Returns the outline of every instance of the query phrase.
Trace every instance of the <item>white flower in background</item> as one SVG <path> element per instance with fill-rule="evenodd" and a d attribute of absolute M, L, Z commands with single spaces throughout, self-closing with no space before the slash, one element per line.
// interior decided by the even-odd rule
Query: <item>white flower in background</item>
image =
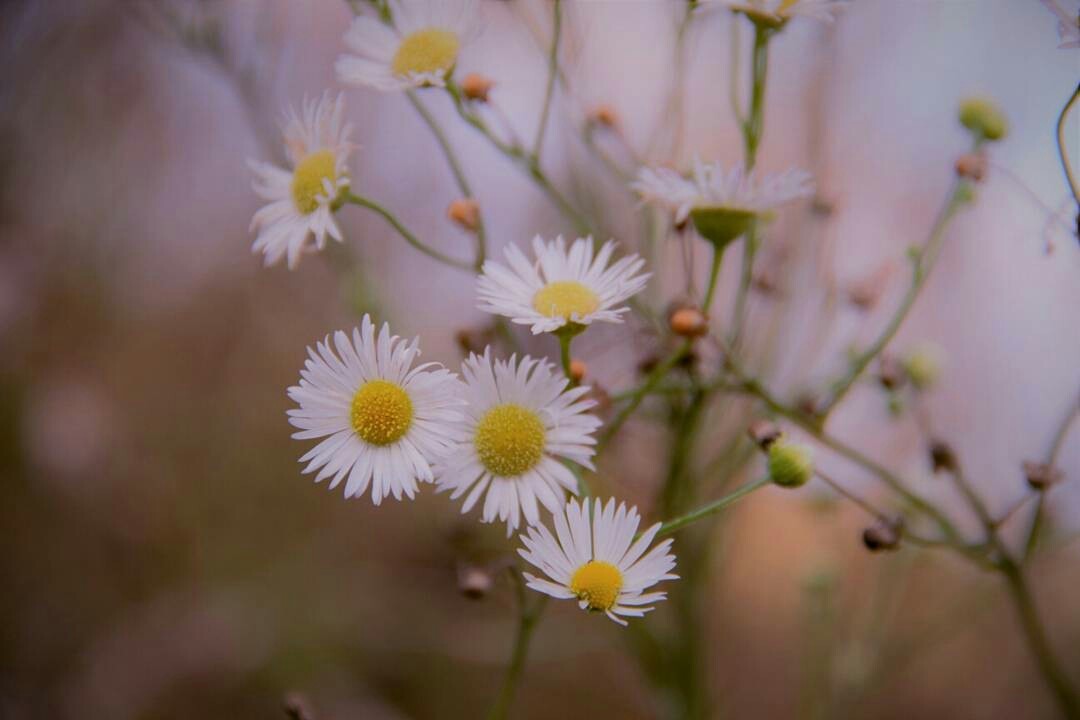
<path fill-rule="evenodd" d="M 747 172 L 739 165 L 726 172 L 719 163 L 705 163 L 695 158 L 690 178 L 667 168 L 642 168 L 631 187 L 646 201 L 674 211 L 676 222 L 681 224 L 691 217 L 699 233 L 708 239 L 723 244 L 737 237 L 748 229 L 753 220 L 795 200 L 811 196 L 814 191 L 812 177 L 804 171 L 794 168 L 778 174 L 759 176 L 753 171 Z"/>
<path fill-rule="evenodd" d="M 335 62 L 338 76 L 343 83 L 370 87 L 383 91 L 394 91 L 427 86 L 444 86 L 457 61 L 460 48 L 477 34 L 479 6 L 476 0 L 391 0 L 390 5 L 394 26 L 388 26 L 375 17 L 361 15 L 355 19 L 345 36 L 345 44 L 356 55 L 344 54 Z"/>
<path fill-rule="evenodd" d="M 621 322 L 620 315 L 630 308 L 616 306 L 643 289 L 650 274 L 638 274 L 645 262 L 638 255 L 628 255 L 607 267 L 615 248 L 614 241 L 606 242 L 594 258 L 592 238 L 577 239 L 568 250 L 562 236 L 549 243 L 538 236 L 533 239 L 534 264 L 514 244 L 507 247 L 505 253 L 509 267 L 494 261 L 486 261 L 478 281 L 479 308 L 485 311 L 510 318 L 516 323 L 530 325 L 533 333 L 553 332 L 569 324 L 586 325 L 599 321 Z"/>
<path fill-rule="evenodd" d="M 737 12 L 742 12 L 754 18 L 761 18 L 772 23 L 780 24 L 795 16 L 804 16 L 828 23 L 833 21 L 836 15 L 846 3 L 841 0 L 700 0 L 704 4 L 722 4 Z"/>
<path fill-rule="evenodd" d="M 482 522 L 506 521 L 508 537 L 518 526 L 523 513 L 528 524 L 539 523 L 538 502 L 553 512 L 561 511 L 566 491 L 577 492 L 576 476 L 559 460 L 566 459 L 590 469 L 596 441 L 591 435 L 602 423 L 587 412 L 596 402 L 584 399 L 588 387 L 566 388 L 569 380 L 554 372 L 550 363 L 525 356 L 521 360 L 493 361 L 488 347 L 483 356 L 472 355 L 462 365 L 467 404 L 460 434 L 462 439 L 456 450 L 436 468 L 438 490 L 452 490 L 453 500 L 468 492 L 461 511 L 466 514 L 486 492 L 482 513 Z"/>
<path fill-rule="evenodd" d="M 345 497 L 359 497 L 371 486 L 371 499 L 377 506 L 384 497 L 414 497 L 418 481 L 433 482 L 432 466 L 453 448 L 456 428 L 462 420 L 460 390 L 461 384 L 454 374 L 434 363 L 411 367 L 419 352 L 417 338 L 409 342 L 391 334 L 385 323 L 377 335 L 370 317 L 365 315 L 360 328 L 353 331 L 351 340 L 342 330 L 334 333 L 334 353 L 328 337 L 309 352 L 299 385 L 288 388 L 288 396 L 301 407 L 288 411 L 290 423 L 301 430 L 291 437 L 298 439 L 326 438 L 299 460 L 308 464 L 303 473 L 319 470 L 315 482 L 331 477 L 330 490 L 346 478 Z"/>
<path fill-rule="evenodd" d="M 342 236 L 333 214 L 350 182 L 347 167 L 348 158 L 354 148 L 348 138 L 352 128 L 344 119 L 344 102 L 341 93 L 334 100 L 326 92 L 319 100 L 305 99 L 299 114 L 292 107 L 287 113 L 283 129 L 286 151 L 293 169 L 287 170 L 268 163 L 249 161 L 256 176 L 254 190 L 269 203 L 256 212 L 250 228 L 258 233 L 252 251 L 264 253 L 266 266 L 274 264 L 286 255 L 289 269 L 295 268 L 304 252 L 323 249 L 328 235 L 341 242 Z M 314 237 L 314 246 L 307 241 Z"/>
<path fill-rule="evenodd" d="M 1058 32 L 1061 43 L 1057 46 L 1062 49 L 1075 48 L 1080 48 L 1080 5 L 1074 8 L 1071 13 L 1059 5 L 1059 0 L 1041 0 L 1042 4 L 1058 18 Z M 1068 4 L 1069 0 L 1060 0 Z"/>
<path fill-rule="evenodd" d="M 573 498 L 563 509 L 553 515 L 555 536 L 543 525 L 531 527 L 520 537 L 526 548 L 518 551 L 523 558 L 544 573 L 550 580 L 524 573 L 528 587 L 559 599 L 577 599 L 581 609 L 604 613 L 622 626 L 628 623 L 619 616 L 640 617 L 654 608 L 644 606 L 666 598 L 666 592 L 643 592 L 658 582 L 679 578 L 670 572 L 675 568 L 675 558 L 670 553 L 671 539 L 666 539 L 645 553 L 661 526 L 659 522 L 648 529 L 634 542 L 640 519 L 636 508 L 620 503 L 617 509 L 613 498 L 604 507 L 599 499 L 585 499 L 581 505 Z"/>

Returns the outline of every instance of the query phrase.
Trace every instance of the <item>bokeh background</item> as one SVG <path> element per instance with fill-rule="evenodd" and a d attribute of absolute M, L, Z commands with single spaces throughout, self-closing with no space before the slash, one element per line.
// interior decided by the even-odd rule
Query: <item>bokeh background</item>
<path fill-rule="evenodd" d="M 471 278 L 416 254 L 376 217 L 354 208 L 340 213 L 348 243 L 306 258 L 295 272 L 261 266 L 247 228 L 257 204 L 246 158 L 279 158 L 278 118 L 286 104 L 337 86 L 332 67 L 352 10 L 337 0 L 7 0 L 0 8 L 0 524 L 0 718 L 281 718 L 285 696 L 297 693 L 319 718 L 478 718 L 498 688 L 515 626 L 513 593 L 501 575 L 483 599 L 464 598 L 458 583 L 463 566 L 498 562 L 514 547 L 431 491 L 409 504 L 348 501 L 301 476 L 285 412 L 307 344 L 371 311 L 405 335 L 422 334 L 426 358 L 457 366 L 460 331 L 482 327 Z M 922 417 L 954 446 L 995 514 L 1027 494 L 1020 462 L 1044 457 L 1080 386 L 1080 257 L 1052 132 L 1058 112 L 1080 76 L 1080 51 L 1058 50 L 1054 19 L 1036 0 L 857 0 L 834 26 L 796 20 L 773 44 L 761 167 L 805 166 L 818 177 L 821 197 L 772 226 L 751 317 L 765 372 L 786 396 L 817 386 L 843 368 L 845 348 L 874 336 L 906 285 L 905 248 L 924 239 L 967 141 L 954 116 L 959 99 L 974 93 L 995 97 L 1011 119 L 1011 135 L 995 147 L 977 205 L 956 220 L 935 275 L 895 343 L 899 350 L 932 340 L 947 357 L 941 385 L 898 420 L 872 381 L 859 386 L 829 428 L 881 459 L 951 510 L 974 539 L 979 527 L 929 466 Z M 706 628 L 710 692 L 726 717 L 1054 717 L 1000 581 L 942 553 L 868 554 L 858 539 L 867 517 L 812 485 L 795 494 L 764 490 L 725 514 L 704 537 L 714 544 Z M 685 97 L 679 101 L 675 41 L 681 2 L 568 1 L 563 59 L 570 88 L 558 96 L 544 164 L 606 233 L 638 248 L 640 218 L 633 199 L 584 147 L 578 131 L 591 109 L 608 103 L 621 123 L 598 138 L 617 161 L 684 164 L 696 153 L 730 163 L 740 159 L 740 135 L 728 109 L 734 20 L 725 12 L 701 13 L 686 35 Z M 664 707 L 630 654 L 625 630 L 564 603 L 551 605 L 537 635 L 516 709 L 520 718 L 654 718 Z M 391 208 L 429 243 L 467 256 L 471 240 L 443 215 L 456 193 L 434 142 L 403 97 L 353 89 L 346 93 L 358 143 L 353 186 Z M 532 135 L 542 95 L 551 6 L 540 0 L 481 3 L 485 31 L 463 54 L 458 70 L 492 76 L 494 102 L 525 138 Z M 1048 495 L 1049 533 L 1029 572 L 1054 645 L 1072 678 L 1080 679 L 1080 488 L 1080 433 L 1072 434 L 1059 457 L 1067 481 Z M 465 157 L 495 247 L 571 230 L 524 177 L 456 120 L 444 96 L 421 93 Z M 662 413 L 650 403 L 609 452 L 596 483 L 650 511 L 664 460 Z M 657 346 L 645 328 L 597 330 L 575 344 L 594 381 L 612 392 L 632 386 L 637 367 Z M 673 240 L 658 249 L 648 301 L 659 308 L 685 291 L 685 268 L 701 274 L 704 251 Z M 707 421 L 718 437 L 736 437 L 754 416 L 750 405 L 720 398 Z M 721 486 L 754 476 L 757 459 L 718 474 L 704 451 L 695 461 Z M 716 315 L 725 318 L 736 280 L 734 261 L 724 273 Z M 856 470 L 823 453 L 821 463 L 871 494 Z M 1021 508 L 1007 526 L 1016 538 L 1026 530 L 1031 508 Z M 521 337 L 533 353 L 554 355 L 554 341 Z M 847 301 L 856 287 L 878 298 L 868 310 Z M 647 622 L 666 628 L 672 609 L 662 606 Z M 1066 136 L 1080 141 L 1074 116 Z"/>

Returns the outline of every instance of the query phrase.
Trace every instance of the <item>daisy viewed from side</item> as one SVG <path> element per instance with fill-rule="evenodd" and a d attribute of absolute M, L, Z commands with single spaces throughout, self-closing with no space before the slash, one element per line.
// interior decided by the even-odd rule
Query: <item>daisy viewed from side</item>
<path fill-rule="evenodd" d="M 568 250 L 562 236 L 549 243 L 538 236 L 533 239 L 534 263 L 530 263 L 522 251 L 512 244 L 504 252 L 509 266 L 493 261 L 485 262 L 478 282 L 479 308 L 485 311 L 511 318 L 514 323 L 530 325 L 533 333 L 552 332 L 571 324 L 585 326 L 598 321 L 621 322 L 620 316 L 630 308 L 618 305 L 643 289 L 650 275 L 640 273 L 645 261 L 635 254 L 626 256 L 608 266 L 615 247 L 614 241 L 606 242 L 594 257 L 592 238 L 581 238 L 574 241 Z"/>
<path fill-rule="evenodd" d="M 595 441 L 591 434 L 600 426 L 600 420 L 587 412 L 596 402 L 584 398 L 588 387 L 567 388 L 568 379 L 554 372 L 551 363 L 527 357 L 493 361 L 489 346 L 483 356 L 472 355 L 462 364 L 466 404 L 458 448 L 435 469 L 438 490 L 452 490 L 452 500 L 468 493 L 461 509 L 465 514 L 484 496 L 482 522 L 505 521 L 508 536 L 519 526 L 521 514 L 530 525 L 539 522 L 538 502 L 554 513 L 562 508 L 566 491 L 577 492 L 576 476 L 560 461 L 566 459 L 591 470 Z"/>
<path fill-rule="evenodd" d="M 650 550 L 650 546 L 661 526 L 660 522 L 647 529 L 634 541 L 640 520 L 637 509 L 620 503 L 616 509 L 614 498 L 603 505 L 599 499 L 586 499 L 580 505 L 574 498 L 561 510 L 553 515 L 555 535 L 543 525 L 532 526 L 520 537 L 526 548 L 517 550 L 523 558 L 546 575 L 548 580 L 524 573 L 528 587 L 558 599 L 576 599 L 583 610 L 602 612 L 618 624 L 627 625 L 623 617 L 640 617 L 654 608 L 647 605 L 666 598 L 666 592 L 644 592 L 658 582 L 679 578 L 670 572 L 675 568 L 675 557 L 670 554 L 671 539 L 664 540 Z"/>
<path fill-rule="evenodd" d="M 354 329 L 351 339 L 342 331 L 335 332 L 332 349 L 329 337 L 309 350 L 299 385 L 288 388 L 288 396 L 300 406 L 287 412 L 291 424 L 300 430 L 291 437 L 301 439 L 326 438 L 299 459 L 308 464 L 303 473 L 317 471 L 316 483 L 330 477 L 330 490 L 346 479 L 345 497 L 360 497 L 370 486 L 372 502 L 377 506 L 384 497 L 414 497 L 418 481 L 433 482 L 432 466 L 452 449 L 456 426 L 462 421 L 460 383 L 455 375 L 433 362 L 411 367 L 419 354 L 418 338 L 408 342 L 391 334 L 386 324 L 377 332 L 369 316 L 365 315 L 360 328 Z"/>
<path fill-rule="evenodd" d="M 354 147 L 348 140 L 352 126 L 344 121 L 344 102 L 341 94 L 332 100 L 328 92 L 317 100 L 305 99 L 299 114 L 292 107 L 287 113 L 283 129 L 286 150 L 292 169 L 287 170 L 269 163 L 249 161 L 255 175 L 254 190 L 267 204 L 256 212 L 251 223 L 251 230 L 257 232 L 252 251 L 263 253 L 267 267 L 286 257 L 290 270 L 295 268 L 304 252 L 323 249 L 328 235 L 341 242 L 342 235 L 333 215 L 349 185 L 347 161 Z M 309 238 L 314 238 L 314 246 L 309 243 Z"/>
<path fill-rule="evenodd" d="M 676 222 L 681 224 L 689 218 L 703 237 L 722 246 L 747 231 L 754 220 L 792 201 L 811 196 L 815 190 L 811 176 L 803 170 L 791 169 L 778 174 L 759 176 L 753 171 L 747 173 L 741 165 L 727 171 L 718 163 L 707 163 L 695 158 L 690 177 L 685 177 L 671 169 L 646 167 L 641 169 L 632 188 L 646 201 L 674 211 Z"/>
<path fill-rule="evenodd" d="M 338 76 L 343 83 L 370 87 L 383 91 L 396 91 L 427 86 L 443 86 L 456 64 L 461 47 L 476 35 L 479 8 L 476 0 L 390 0 L 393 27 L 372 16 L 362 15 L 355 18 L 345 37 L 345 44 L 354 54 L 344 54 L 335 62 Z"/>
<path fill-rule="evenodd" d="M 716 3 L 729 7 L 732 11 L 741 12 L 756 21 L 760 20 L 772 25 L 780 26 L 794 16 L 805 16 L 827 23 L 832 22 L 845 3 L 841 0 L 700 0 L 706 4 Z"/>

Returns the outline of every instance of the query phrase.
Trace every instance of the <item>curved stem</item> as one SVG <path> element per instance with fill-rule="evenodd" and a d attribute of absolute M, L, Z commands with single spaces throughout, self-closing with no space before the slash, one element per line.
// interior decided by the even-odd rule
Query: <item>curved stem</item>
<path fill-rule="evenodd" d="M 1057 459 L 1064 445 L 1064 441 L 1073 423 L 1080 415 L 1080 401 L 1074 401 L 1071 407 L 1056 431 L 1046 458 L 1046 464 L 1052 468 L 1056 465 Z M 1024 546 L 1023 562 L 1026 562 L 1033 554 L 1038 544 L 1039 536 L 1043 526 L 1045 501 L 1047 489 L 1044 489 L 1038 493 L 1036 507 Z"/>
<path fill-rule="evenodd" d="M 1065 174 L 1073 196 L 1077 203 L 1080 211 L 1080 184 L 1071 166 L 1068 156 L 1065 140 L 1065 122 L 1069 112 L 1080 96 L 1080 85 L 1078 85 L 1059 115 L 1056 128 L 1057 141 L 1058 149 Z"/>
<path fill-rule="evenodd" d="M 731 493 L 686 514 L 663 523 L 656 537 L 660 537 L 675 532 L 690 524 L 716 513 L 729 506 L 756 490 L 771 484 L 771 478 L 764 477 L 744 485 Z"/>
<path fill-rule="evenodd" d="M 709 277 L 701 311 L 707 315 L 711 306 L 715 292 L 724 252 L 727 247 L 713 244 L 713 254 Z"/>
<path fill-rule="evenodd" d="M 374 201 L 349 192 L 345 196 L 346 201 L 355 205 L 374 211 L 390 224 L 402 237 L 409 244 L 426 255 L 446 265 L 469 272 L 474 272 L 473 263 L 448 256 L 426 245 L 417 238 L 388 210 Z"/>
<path fill-rule="evenodd" d="M 540 156 L 549 118 L 551 103 L 558 74 L 558 56 L 561 34 L 562 15 L 561 0 L 554 0 L 553 7 L 553 37 L 548 60 L 548 78 L 537 133 L 533 145 L 532 155 L 537 158 Z"/>
<path fill-rule="evenodd" d="M 507 718 L 526 659 L 532 635 L 546 603 L 546 596 L 542 596 L 533 607 L 529 609 L 524 584 L 516 569 L 510 568 L 516 586 L 519 609 L 519 619 L 510 661 L 499 692 L 493 705 L 487 716 L 488 720 L 503 720 Z"/>
<path fill-rule="evenodd" d="M 667 374 L 686 354 L 690 348 L 689 340 L 682 342 L 675 352 L 654 367 L 642 384 L 627 396 L 629 402 L 604 429 L 598 438 L 597 452 L 604 448 L 641 403 L 646 396 L 651 393 Z"/>

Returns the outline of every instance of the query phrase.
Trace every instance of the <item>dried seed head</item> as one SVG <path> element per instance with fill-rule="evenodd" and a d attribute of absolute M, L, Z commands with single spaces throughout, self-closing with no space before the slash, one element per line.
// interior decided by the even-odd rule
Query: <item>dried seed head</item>
<path fill-rule="evenodd" d="M 467 99 L 482 102 L 487 102 L 489 93 L 494 84 L 491 79 L 483 75 L 476 73 L 470 73 L 463 78 L 460 85 L 463 94 Z"/>
<path fill-rule="evenodd" d="M 674 334 L 684 337 L 691 338 L 700 337 L 708 332 L 708 319 L 698 308 L 686 306 L 675 309 L 669 316 L 669 327 Z"/>
<path fill-rule="evenodd" d="M 774 423 L 767 420 L 761 419 L 753 422 L 748 428 L 748 433 L 750 437 L 763 451 L 767 451 L 772 444 L 781 438 L 783 434 L 779 427 Z"/>
<path fill-rule="evenodd" d="M 882 354 L 879 360 L 879 372 L 878 379 L 881 385 L 888 390 L 893 390 L 897 389 L 903 385 L 906 378 L 906 374 L 902 365 L 892 354 Z"/>
<path fill-rule="evenodd" d="M 575 358 L 571 360 L 569 368 L 569 378 L 576 383 L 579 383 L 583 379 L 587 372 L 588 368 L 586 363 L 579 359 Z"/>
<path fill-rule="evenodd" d="M 458 585 L 459 589 L 465 597 L 475 600 L 481 599 L 489 593 L 494 585 L 494 579 L 490 570 L 486 567 L 475 565 L 461 565 L 458 569 Z"/>
<path fill-rule="evenodd" d="M 867 549 L 872 552 L 891 551 L 898 549 L 903 534 L 903 519 L 898 517 L 890 520 L 882 519 L 864 530 L 862 534 L 862 540 Z"/>
<path fill-rule="evenodd" d="M 985 175 L 988 163 L 985 154 L 980 152 L 963 154 L 957 158 L 955 166 L 956 173 L 959 177 L 966 178 L 974 182 L 980 182 Z"/>
<path fill-rule="evenodd" d="M 933 439 L 930 444 L 930 454 L 933 471 L 937 473 L 942 471 L 953 472 L 957 469 L 958 465 L 957 459 L 953 450 L 946 442 L 938 439 Z"/>
<path fill-rule="evenodd" d="M 476 232 L 479 226 L 480 220 L 480 212 L 478 203 L 471 198 L 461 198 L 451 202 L 447 209 L 447 217 L 461 227 L 470 232 Z"/>
<path fill-rule="evenodd" d="M 1042 491 L 1059 482 L 1064 479 L 1064 473 L 1059 469 L 1049 464 L 1035 461 L 1023 461 L 1022 468 L 1029 486 L 1038 491 Z"/>

